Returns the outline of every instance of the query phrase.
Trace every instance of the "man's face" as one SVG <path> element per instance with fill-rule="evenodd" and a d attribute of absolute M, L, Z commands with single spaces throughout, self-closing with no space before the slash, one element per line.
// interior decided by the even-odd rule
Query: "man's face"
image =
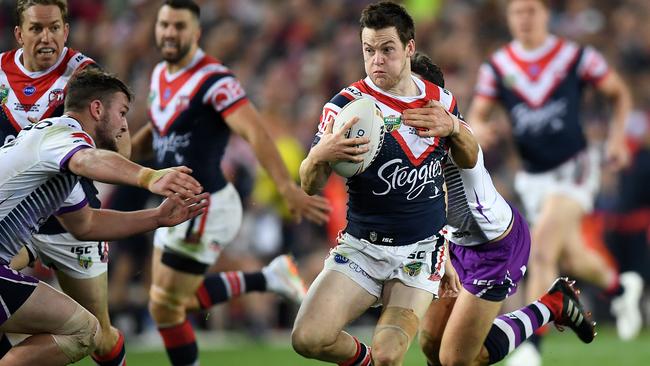
<path fill-rule="evenodd" d="M 175 9 L 166 5 L 160 8 L 156 22 L 155 31 L 156 44 L 161 53 L 162 57 L 166 62 L 173 63 L 177 63 L 185 57 L 189 53 L 193 46 L 197 46 L 200 33 L 198 22 L 190 10 L 184 9 Z"/>
<path fill-rule="evenodd" d="M 107 104 L 103 104 L 103 108 L 100 114 L 94 138 L 97 146 L 99 148 L 118 152 L 118 147 L 117 140 L 128 134 L 128 125 L 126 117 L 129 110 L 129 102 L 127 96 L 121 92 L 116 92 Z"/>
<path fill-rule="evenodd" d="M 510 2 L 507 8 L 507 17 L 508 23 L 512 36 L 516 39 L 525 43 L 538 40 L 545 36 L 547 32 L 547 26 L 549 19 L 549 14 L 548 10 L 542 2 L 538 0 L 515 0 Z"/>
<path fill-rule="evenodd" d="M 34 5 L 24 10 L 22 24 L 15 27 L 14 34 L 17 41 L 23 49 L 23 65 L 30 71 L 40 71 L 48 69 L 56 63 L 63 49 L 69 33 L 69 25 L 64 22 L 61 11 L 57 5 Z"/>
<path fill-rule="evenodd" d="M 404 76 L 409 74 L 406 68 L 415 49 L 413 40 L 409 41 L 405 47 L 402 43 L 395 27 L 387 27 L 389 28 L 377 29 L 363 28 L 361 35 L 361 39 L 363 50 L 365 70 L 370 79 L 379 87 L 384 90 L 388 90 L 395 86 Z"/>

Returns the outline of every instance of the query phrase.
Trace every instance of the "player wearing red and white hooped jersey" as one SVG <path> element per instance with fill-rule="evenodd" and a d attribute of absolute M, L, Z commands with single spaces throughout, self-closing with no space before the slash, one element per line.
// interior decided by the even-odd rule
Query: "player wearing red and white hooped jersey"
<path fill-rule="evenodd" d="M 156 231 L 154 238 L 153 275 L 149 309 L 163 339 L 171 363 L 175 365 L 190 365 L 198 363 L 198 348 L 192 327 L 186 316 L 187 310 L 205 308 L 251 291 L 271 291 L 300 302 L 305 291 L 292 260 L 286 255 L 279 256 L 259 272 L 247 273 L 236 271 L 204 275 L 216 260 L 222 248 L 234 238 L 239 229 L 242 218 L 242 207 L 238 194 L 232 184 L 226 181 L 220 168 L 221 160 L 231 132 L 239 135 L 249 142 L 256 156 L 276 185 L 295 215 L 317 222 L 325 222 L 329 204 L 321 197 L 310 197 L 293 182 L 256 109 L 248 99 L 240 83 L 226 67 L 213 58 L 206 55 L 198 46 L 200 8 L 192 0 L 165 0 L 159 10 L 155 27 L 156 43 L 164 61 L 157 65 L 152 74 L 149 102 L 149 114 L 151 122 L 133 137 L 133 153 L 136 158 L 153 152 L 158 167 L 167 167 L 182 162 L 193 169 L 193 174 L 210 194 L 210 207 L 207 213 L 177 227 Z"/>
<path fill-rule="evenodd" d="M 629 155 L 624 136 L 625 124 L 631 108 L 631 99 L 628 89 L 615 70 L 608 66 L 603 57 L 595 50 L 552 35 L 547 28 L 550 15 L 548 2 L 543 0 L 509 0 L 507 7 L 507 21 L 514 40 L 494 53 L 480 69 L 476 93 L 468 115 L 479 141 L 486 151 L 494 141 L 494 134 L 485 123 L 495 105 L 502 104 L 510 117 L 514 139 L 523 163 L 523 170 L 516 174 L 515 187 L 523 202 L 527 218 L 532 224 L 532 241 L 527 291 L 530 301 L 542 293 L 557 276 L 560 252 L 570 272 L 595 284 L 612 294 L 639 296 L 625 290 L 620 286 L 617 272 L 610 268 L 600 256 L 585 248 L 581 232 L 581 222 L 583 215 L 591 210 L 598 187 L 600 167 L 599 152 L 588 146 L 581 123 L 581 99 L 585 88 L 589 85 L 612 100 L 612 120 L 606 143 L 606 163 L 615 170 L 628 165 Z M 637 332 L 641 323 L 637 297 L 637 306 L 632 299 L 622 315 L 636 325 Z M 531 346 L 519 349 L 533 351 L 522 358 L 523 364 L 536 365 L 542 360 Z M 509 362 L 516 362 L 518 357 L 512 357 Z"/>

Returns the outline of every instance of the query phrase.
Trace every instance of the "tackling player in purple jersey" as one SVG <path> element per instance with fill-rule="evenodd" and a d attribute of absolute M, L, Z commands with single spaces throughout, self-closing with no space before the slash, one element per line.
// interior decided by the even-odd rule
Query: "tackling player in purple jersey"
<path fill-rule="evenodd" d="M 68 94 L 63 117 L 48 119 L 24 128 L 14 140 L 0 148 L 0 280 L 0 296 L 5 305 L 1 317 L 0 332 L 32 334 L 27 339 L 12 347 L 2 359 L 17 365 L 30 365 L 39 364 L 62 365 L 74 362 L 89 354 L 101 341 L 101 332 L 96 318 L 73 300 L 33 278 L 21 274 L 7 265 L 10 258 L 17 253 L 21 245 L 29 245 L 31 236 L 50 215 L 54 214 L 76 238 L 86 240 L 113 240 L 167 225 L 175 225 L 201 214 L 207 205 L 207 194 L 195 195 L 201 191 L 200 185 L 187 174 L 191 171 L 186 167 L 157 171 L 134 164 L 117 153 L 116 140 L 127 128 L 126 114 L 131 98 L 129 89 L 117 78 L 94 69 L 77 73 L 68 84 Z M 78 182 L 80 176 L 109 183 L 137 185 L 170 197 L 157 208 L 127 213 L 89 208 Z"/>

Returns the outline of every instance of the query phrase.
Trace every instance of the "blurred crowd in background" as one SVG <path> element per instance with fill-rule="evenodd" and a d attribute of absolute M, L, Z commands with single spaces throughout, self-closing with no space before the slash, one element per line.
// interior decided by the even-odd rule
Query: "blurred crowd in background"
<path fill-rule="evenodd" d="M 358 22 L 360 11 L 369 1 L 362 0 L 196 0 L 201 6 L 202 46 L 207 53 L 221 60 L 233 70 L 264 117 L 268 128 L 292 174 L 297 178 L 299 165 L 312 141 L 323 104 L 344 86 L 364 77 Z M 618 175 L 604 170 L 601 192 L 594 212 L 585 222 L 585 234 L 594 248 L 602 252 L 623 270 L 637 270 L 650 284 L 650 260 L 648 254 L 650 239 L 650 21 L 650 3 L 646 0 L 576 0 L 568 1 L 552 0 L 552 32 L 584 44 L 591 44 L 601 51 L 628 83 L 634 97 L 634 108 L 627 130 L 634 157 L 633 166 Z M 258 168 L 254 156 L 245 143 L 233 137 L 223 165 L 240 192 L 247 210 L 242 232 L 213 269 L 258 269 L 277 253 L 290 251 L 299 259 L 305 280 L 311 281 L 321 268 L 323 260 L 337 233 L 345 224 L 345 185 L 342 179 L 334 177 L 324 192 L 335 209 L 327 227 L 293 223 L 268 178 Z M 95 59 L 101 66 L 126 80 L 136 94 L 128 117 L 132 134 L 147 122 L 146 110 L 150 72 L 160 59 L 154 44 L 153 31 L 159 0 L 69 0 L 71 30 L 67 45 Z M 469 107 L 479 66 L 489 53 L 510 39 L 505 19 L 504 0 L 411 0 L 404 3 L 416 20 L 416 48 L 430 55 L 444 72 L 447 86 L 457 98 L 462 113 Z M 111 245 L 109 302 L 115 324 L 126 332 L 141 332 L 149 326 L 146 305 L 151 245 L 151 238 L 144 236 Z M 222 328 L 248 329 L 255 336 L 263 335 L 265 330 L 288 325 L 295 311 L 271 295 L 252 294 L 241 300 L 214 309 L 211 316 L 199 315 L 194 320 L 209 329 Z M 504 131 L 502 143 L 486 152 L 486 162 L 502 194 L 514 203 L 518 201 L 512 190 L 513 175 L 518 165 L 509 136 L 507 119 L 502 114 L 493 121 Z M 590 139 L 598 144 L 607 130 L 609 113 L 599 96 L 588 94 L 583 115 Z M 14 1 L 0 0 L 0 50 L 13 49 Z M 106 186 L 103 202 L 107 206 L 136 209 L 152 202 L 144 193 L 117 194 Z M 595 297 L 596 316 L 600 322 L 608 317 L 606 306 L 599 306 Z"/>

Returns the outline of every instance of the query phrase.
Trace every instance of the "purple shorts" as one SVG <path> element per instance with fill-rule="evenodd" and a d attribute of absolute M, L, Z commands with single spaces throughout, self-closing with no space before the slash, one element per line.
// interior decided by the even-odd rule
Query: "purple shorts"
<path fill-rule="evenodd" d="M 531 241 L 528 225 L 517 209 L 511 206 L 513 213 L 513 221 L 511 231 L 503 238 L 497 241 L 475 246 L 462 246 L 449 242 L 452 263 L 459 276 L 460 281 L 465 289 L 471 293 L 483 299 L 491 301 L 501 301 L 516 292 L 518 282 L 523 278 L 529 258 Z"/>
<path fill-rule="evenodd" d="M 0 326 L 27 301 L 39 283 L 38 279 L 25 275 L 13 270 L 1 260 L 0 265 L 0 298 L 4 306 L 0 307 Z"/>

